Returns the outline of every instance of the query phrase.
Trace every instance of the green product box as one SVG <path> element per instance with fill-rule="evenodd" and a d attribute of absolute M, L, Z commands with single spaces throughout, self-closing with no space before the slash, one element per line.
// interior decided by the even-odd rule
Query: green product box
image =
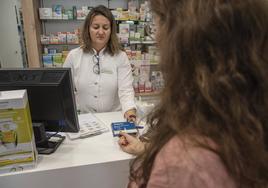
<path fill-rule="evenodd" d="M 4 173 L 16 171 L 20 171 L 26 169 L 35 167 L 36 165 L 37 154 L 34 137 L 30 112 L 27 94 L 27 90 L 14 90 L 12 91 L 4 91 L 0 92 L 0 173 Z"/>
<path fill-rule="evenodd" d="M 53 65 L 56 67 L 62 67 L 63 63 L 62 58 L 62 54 L 60 53 L 56 53 L 58 54 L 53 54 Z"/>
<path fill-rule="evenodd" d="M 67 15 L 69 20 L 73 20 L 74 19 L 73 16 L 73 10 L 72 9 L 68 9 L 67 11 L 66 9 L 66 13 Z"/>

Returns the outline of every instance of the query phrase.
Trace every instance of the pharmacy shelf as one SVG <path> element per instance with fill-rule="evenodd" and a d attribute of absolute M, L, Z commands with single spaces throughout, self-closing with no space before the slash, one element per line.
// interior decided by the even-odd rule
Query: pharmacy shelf
<path fill-rule="evenodd" d="M 122 23 L 123 22 L 128 23 L 132 23 L 136 24 L 141 22 L 146 23 L 151 23 L 151 21 L 137 20 L 114 20 L 118 23 Z"/>
<path fill-rule="evenodd" d="M 154 41 L 131 41 L 128 43 L 121 43 L 124 44 L 156 44 L 156 42 Z M 54 43 L 44 44 L 42 42 L 42 45 L 81 45 L 79 43 L 75 44 L 70 43 L 66 43 L 52 44 Z"/>
<path fill-rule="evenodd" d="M 83 21 L 86 19 L 64 19 L 52 18 L 48 18 L 46 19 L 39 19 L 42 21 Z M 146 22 L 148 23 L 152 21 L 138 20 L 114 20 L 117 22 L 132 22 L 136 23 L 141 22 Z"/>
<path fill-rule="evenodd" d="M 47 21 L 51 21 L 51 22 L 53 21 L 58 22 L 56 21 L 60 22 L 65 21 L 63 22 L 74 21 L 78 21 L 82 22 L 86 19 L 40 19 L 40 20 L 45 22 Z"/>
<path fill-rule="evenodd" d="M 156 41 L 129 41 L 129 45 L 130 44 L 156 44 Z M 124 43 L 127 44 L 128 44 L 128 43 Z"/>
<path fill-rule="evenodd" d="M 128 42 L 121 42 L 121 44 L 128 44 L 132 45 L 139 44 L 153 44 L 151 45 L 156 44 L 156 41 L 130 41 Z"/>
<path fill-rule="evenodd" d="M 78 43 L 73 44 L 71 43 L 65 43 L 53 44 L 49 43 L 51 44 L 40 44 L 44 46 L 55 45 L 59 46 L 64 45 L 81 45 Z"/>

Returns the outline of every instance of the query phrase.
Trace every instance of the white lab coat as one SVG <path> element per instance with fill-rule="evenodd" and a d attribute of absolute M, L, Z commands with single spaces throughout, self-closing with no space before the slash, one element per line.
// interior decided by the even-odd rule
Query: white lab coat
<path fill-rule="evenodd" d="M 136 108 L 134 100 L 134 92 L 132 84 L 133 80 L 130 63 L 127 56 L 125 52 L 121 51 L 117 55 L 112 56 L 107 53 L 103 53 L 104 49 L 99 53 L 100 61 L 100 74 L 95 74 L 93 71 L 93 67 L 95 64 L 93 61 L 93 55 L 97 53 L 94 49 L 94 53 L 84 53 L 80 47 L 70 51 L 64 63 L 63 67 L 70 67 L 72 71 L 77 107 L 82 113 L 93 112 L 106 112 L 122 110 L 124 114 L 128 110 L 132 108 Z"/>

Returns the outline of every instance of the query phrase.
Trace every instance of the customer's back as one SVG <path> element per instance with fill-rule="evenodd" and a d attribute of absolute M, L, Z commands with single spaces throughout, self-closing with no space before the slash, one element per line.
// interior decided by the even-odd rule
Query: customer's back
<path fill-rule="evenodd" d="M 151 0 L 152 9 L 158 19 L 158 41 L 161 57 L 161 67 L 165 82 L 165 87 L 162 93 L 160 105 L 150 118 L 150 133 L 148 133 L 149 143 L 144 153 L 137 157 L 131 168 L 131 179 L 141 187 L 151 186 L 158 179 L 153 180 L 155 174 L 169 172 L 177 165 L 170 165 L 167 159 L 168 168 L 160 168 L 159 157 L 164 155 L 169 156 L 173 154 L 167 151 L 163 152 L 173 138 L 178 137 L 186 151 L 189 149 L 185 143 L 190 140 L 193 145 L 209 152 L 213 152 L 218 158 L 231 180 L 235 182 L 237 188 L 268 188 L 268 153 L 265 147 L 265 139 L 267 145 L 268 129 L 268 52 L 268 8 L 266 0 Z M 186 174 L 176 173 L 172 180 L 178 180 Z M 192 178 L 199 172 L 192 171 Z M 202 140 L 211 140 L 212 145 Z M 173 158 L 181 156 L 178 152 Z M 156 185 L 150 187 L 165 187 Z M 209 175 L 208 179 L 214 177 Z"/>

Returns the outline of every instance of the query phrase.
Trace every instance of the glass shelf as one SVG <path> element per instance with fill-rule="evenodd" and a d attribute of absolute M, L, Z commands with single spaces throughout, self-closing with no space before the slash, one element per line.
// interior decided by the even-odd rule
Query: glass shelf
<path fill-rule="evenodd" d="M 39 19 L 42 21 L 66 21 L 64 22 L 73 21 L 81 21 L 81 22 L 85 20 L 86 19 Z"/>
<path fill-rule="evenodd" d="M 57 19 L 50 18 L 46 19 L 39 19 L 42 21 L 83 21 L 86 19 Z M 132 22 L 136 23 L 141 22 L 151 22 L 153 21 L 138 20 L 114 20 L 117 22 Z"/>
<path fill-rule="evenodd" d="M 48 43 L 50 44 L 42 44 L 42 43 L 40 44 L 44 46 L 53 45 L 81 45 L 78 43 L 73 44 L 71 43 L 64 43 L 54 44 Z"/>

